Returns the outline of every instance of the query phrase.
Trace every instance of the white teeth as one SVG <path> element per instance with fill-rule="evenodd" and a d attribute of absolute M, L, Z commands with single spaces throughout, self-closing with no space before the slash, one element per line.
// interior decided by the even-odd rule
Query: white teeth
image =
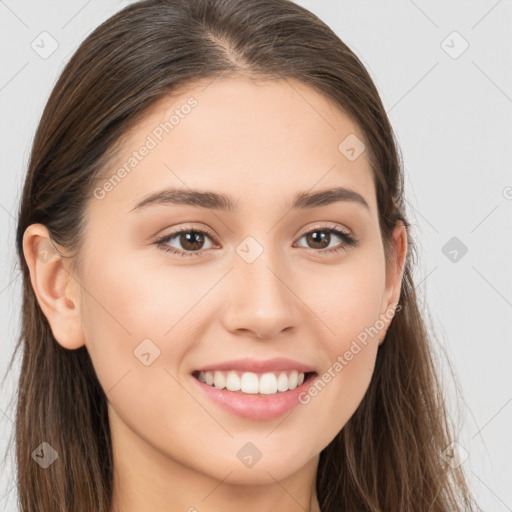
<path fill-rule="evenodd" d="M 259 382 L 258 377 L 255 373 L 249 372 L 243 372 L 241 379 L 241 391 L 245 393 L 253 394 L 257 394 L 259 391 Z"/>
<path fill-rule="evenodd" d="M 240 379 L 237 374 L 233 371 L 229 371 L 227 375 L 226 382 L 226 389 L 230 391 L 239 391 L 241 388 L 241 384 Z"/>
<path fill-rule="evenodd" d="M 297 387 L 298 379 L 298 372 L 295 370 L 293 370 L 288 378 L 288 386 L 291 391 Z"/>
<path fill-rule="evenodd" d="M 278 388 L 276 376 L 272 373 L 266 373 L 261 376 L 259 384 L 259 392 L 262 394 L 273 394 L 277 392 Z"/>
<path fill-rule="evenodd" d="M 223 389 L 225 386 L 225 378 L 222 372 L 216 371 L 215 370 L 214 377 L 214 382 L 213 380 L 214 386 L 218 389 Z"/>
<path fill-rule="evenodd" d="M 277 380 L 277 390 L 281 392 L 287 391 L 288 389 L 288 378 L 285 372 L 281 372 Z"/>
<path fill-rule="evenodd" d="M 299 385 L 303 384 L 305 377 L 304 373 L 293 369 L 290 373 L 283 371 L 277 373 L 269 372 L 262 374 L 257 374 L 253 372 L 217 371 L 213 371 L 199 372 L 198 379 L 202 382 L 219 389 L 226 389 L 230 391 L 239 391 L 249 394 L 263 394 L 268 395 L 295 389 Z"/>

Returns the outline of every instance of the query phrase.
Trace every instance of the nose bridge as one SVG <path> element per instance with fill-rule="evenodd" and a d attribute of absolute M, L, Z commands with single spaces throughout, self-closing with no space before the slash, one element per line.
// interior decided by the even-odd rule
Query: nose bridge
<path fill-rule="evenodd" d="M 286 265 L 277 251 L 265 247 L 249 237 L 237 247 L 234 262 L 234 266 L 225 319 L 226 327 L 231 331 L 239 329 L 251 331 L 259 337 L 273 337 L 283 330 L 296 325 L 298 314 L 296 300 L 291 290 L 291 283 L 287 283 L 290 274 L 284 270 Z"/>

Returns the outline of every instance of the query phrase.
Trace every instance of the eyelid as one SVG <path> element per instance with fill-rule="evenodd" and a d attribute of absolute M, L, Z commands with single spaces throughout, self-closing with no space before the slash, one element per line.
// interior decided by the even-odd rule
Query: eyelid
<path fill-rule="evenodd" d="M 165 238 L 172 237 L 183 232 L 190 232 L 188 231 L 197 232 L 203 232 L 209 236 L 218 243 L 217 238 L 214 232 L 209 228 L 205 226 L 193 226 L 189 224 L 185 224 L 180 226 L 177 228 L 172 230 L 168 233 L 159 237 L 160 239 Z"/>
<path fill-rule="evenodd" d="M 299 238 L 315 230 L 329 229 L 333 229 L 341 231 L 348 236 L 353 236 L 351 231 L 345 227 L 329 221 L 318 221 L 312 225 L 310 225 L 302 231 L 300 233 Z"/>

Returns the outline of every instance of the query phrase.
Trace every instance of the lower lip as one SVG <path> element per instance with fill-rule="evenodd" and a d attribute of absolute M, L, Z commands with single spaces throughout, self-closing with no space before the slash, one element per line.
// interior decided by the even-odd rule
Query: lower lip
<path fill-rule="evenodd" d="M 203 392 L 214 402 L 224 409 L 239 417 L 254 420 L 268 420 L 277 418 L 287 413 L 299 404 L 299 395 L 303 392 L 307 391 L 316 375 L 312 372 L 302 384 L 293 390 L 268 395 L 254 394 L 245 394 L 236 392 L 232 392 L 225 389 L 220 390 L 202 382 L 193 376 L 191 376 Z"/>

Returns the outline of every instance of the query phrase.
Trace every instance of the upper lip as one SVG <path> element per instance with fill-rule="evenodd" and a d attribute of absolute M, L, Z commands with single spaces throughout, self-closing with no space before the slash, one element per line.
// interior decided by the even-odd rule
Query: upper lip
<path fill-rule="evenodd" d="M 224 371 L 229 370 L 234 370 L 252 372 L 268 372 L 284 370 L 297 370 L 304 373 L 316 371 L 310 366 L 291 359 L 280 357 L 266 360 L 259 360 L 248 358 L 232 360 L 209 364 L 209 365 L 199 368 L 195 371 L 204 371 L 202 372 L 218 370 Z"/>

